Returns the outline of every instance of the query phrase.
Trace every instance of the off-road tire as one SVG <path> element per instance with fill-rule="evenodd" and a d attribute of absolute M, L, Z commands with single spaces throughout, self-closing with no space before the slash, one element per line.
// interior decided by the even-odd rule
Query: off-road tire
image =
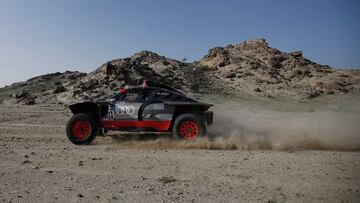
<path fill-rule="evenodd" d="M 200 137 L 204 137 L 206 134 L 206 126 L 203 120 L 198 116 L 194 114 L 187 113 L 177 116 L 176 118 L 173 125 L 172 132 L 173 138 L 177 140 L 195 140 Z"/>
<path fill-rule="evenodd" d="M 68 139 L 74 144 L 79 145 L 84 144 L 88 144 L 92 142 L 96 136 L 98 131 L 98 127 L 96 123 L 88 114 L 80 113 L 73 115 L 70 119 L 67 124 L 66 130 Z"/>

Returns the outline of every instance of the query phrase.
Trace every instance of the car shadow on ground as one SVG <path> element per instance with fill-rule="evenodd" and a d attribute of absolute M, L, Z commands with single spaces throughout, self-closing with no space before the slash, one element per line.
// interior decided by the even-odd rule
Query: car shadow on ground
<path fill-rule="evenodd" d="M 127 142 L 132 141 L 130 142 L 137 141 L 151 141 L 159 139 L 170 139 L 172 138 L 170 133 L 162 133 L 144 132 L 117 132 L 115 133 L 110 133 L 107 136 L 111 137 L 114 141 L 121 142 Z"/>

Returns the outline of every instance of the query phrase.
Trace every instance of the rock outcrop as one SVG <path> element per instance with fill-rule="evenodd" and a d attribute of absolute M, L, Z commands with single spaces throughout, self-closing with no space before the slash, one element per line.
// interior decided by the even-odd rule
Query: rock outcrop
<path fill-rule="evenodd" d="M 236 45 L 232 45 L 210 49 L 209 52 L 199 63 L 207 67 L 212 72 L 211 79 L 216 80 L 223 85 L 239 91 L 255 95 L 272 96 L 276 97 L 281 96 L 298 99 L 305 98 L 311 98 L 325 94 L 346 93 L 359 88 L 360 71 L 341 70 L 335 69 L 315 63 L 303 57 L 303 53 L 300 51 L 291 52 L 287 53 L 268 46 L 265 39 L 258 39 L 254 40 L 246 41 Z"/>

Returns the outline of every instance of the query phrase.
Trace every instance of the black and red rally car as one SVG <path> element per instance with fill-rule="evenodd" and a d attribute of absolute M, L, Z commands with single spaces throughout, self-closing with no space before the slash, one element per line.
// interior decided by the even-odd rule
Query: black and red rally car
<path fill-rule="evenodd" d="M 86 144 L 91 142 L 100 133 L 102 134 L 109 130 L 129 131 L 138 132 L 142 131 L 157 132 L 172 132 L 173 137 L 178 140 L 182 139 L 189 140 L 193 140 L 206 135 L 206 125 L 212 124 L 213 118 L 213 112 L 208 110 L 212 106 L 211 104 L 203 103 L 189 97 L 177 90 L 168 86 L 159 83 L 148 81 L 143 81 L 145 82 L 141 85 L 131 87 L 127 86 L 123 86 L 118 93 L 105 101 L 87 101 L 73 104 L 68 106 L 74 115 L 68 122 L 66 130 L 67 136 L 72 143 L 77 144 Z"/>

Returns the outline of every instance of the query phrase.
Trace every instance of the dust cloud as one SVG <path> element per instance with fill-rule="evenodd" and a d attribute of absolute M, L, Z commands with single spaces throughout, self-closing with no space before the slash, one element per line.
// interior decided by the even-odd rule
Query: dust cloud
<path fill-rule="evenodd" d="M 207 138 L 199 139 L 193 142 L 185 141 L 176 141 L 171 139 L 169 135 L 145 135 L 117 136 L 112 137 L 117 141 L 115 147 L 121 147 L 148 149 L 203 149 L 226 150 L 328 150 L 351 151 L 360 150 L 360 116 L 356 114 L 344 114 L 332 112 L 307 112 L 303 113 L 255 112 L 237 111 L 235 109 L 224 111 L 216 111 L 214 123 L 208 127 Z"/>
<path fill-rule="evenodd" d="M 350 151 L 355 150 L 360 150 L 360 116 L 351 114 L 343 114 L 331 112 L 313 113 L 288 113 L 258 112 L 256 113 L 231 111 L 233 112 L 223 112 L 219 113 L 216 121 L 217 125 L 209 127 L 209 136 L 214 138 L 216 142 L 231 143 L 237 146 L 237 149 L 250 150 L 346 150 Z"/>

